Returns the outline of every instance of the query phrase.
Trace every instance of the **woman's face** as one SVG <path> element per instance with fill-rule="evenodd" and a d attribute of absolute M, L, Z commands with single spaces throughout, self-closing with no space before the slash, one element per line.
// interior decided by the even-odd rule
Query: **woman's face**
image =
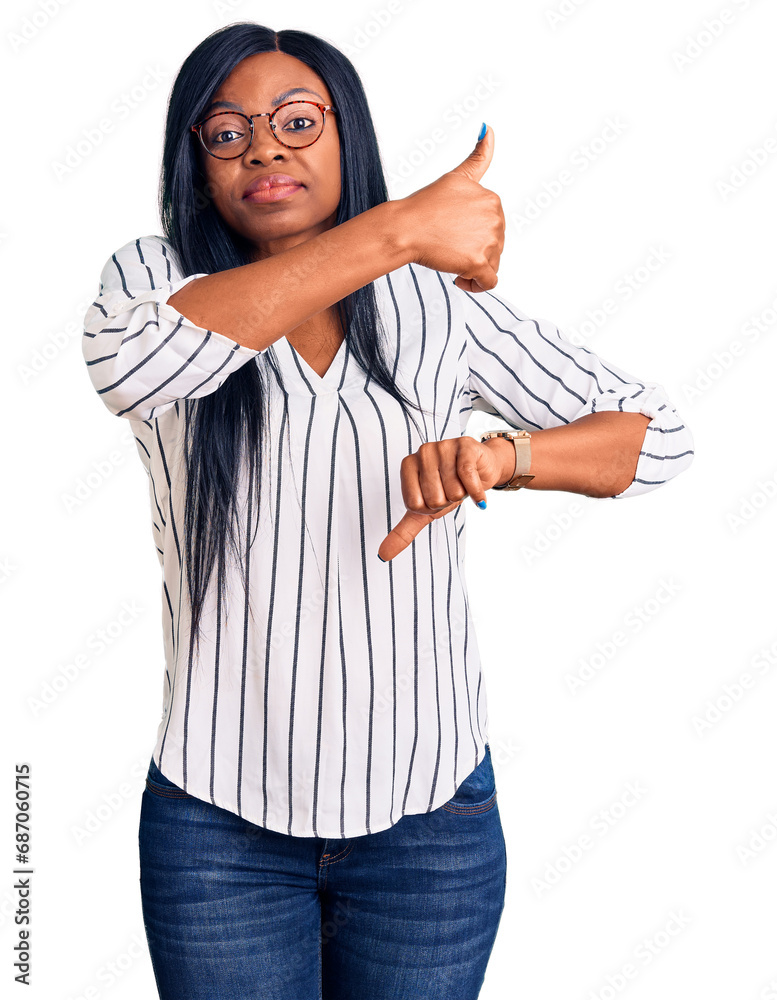
<path fill-rule="evenodd" d="M 242 156 L 224 160 L 213 157 L 198 143 L 202 166 L 215 207 L 228 225 L 256 248 L 255 260 L 291 248 L 333 227 L 341 195 L 340 148 L 336 115 L 327 112 L 323 134 L 309 147 L 291 148 L 282 145 L 273 137 L 268 118 L 255 118 L 253 142 Z M 213 101 L 230 101 L 247 115 L 273 111 L 275 105 L 290 100 L 311 100 L 326 104 L 334 103 L 322 79 L 305 63 L 285 53 L 272 51 L 254 54 L 240 62 L 214 94 Z M 255 179 L 275 173 L 289 175 L 303 185 L 287 196 L 271 202 L 257 202 L 244 197 L 247 188 Z M 209 106 L 201 117 L 226 109 Z M 302 88 L 299 92 L 286 96 L 289 90 Z"/>

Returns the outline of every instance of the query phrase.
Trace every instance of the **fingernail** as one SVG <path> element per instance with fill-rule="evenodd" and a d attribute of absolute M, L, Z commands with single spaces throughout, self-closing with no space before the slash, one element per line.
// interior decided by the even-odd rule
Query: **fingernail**
<path fill-rule="evenodd" d="M 482 139 L 485 135 L 487 131 L 487 128 L 486 123 L 483 123 L 480 132 L 478 136 L 478 141 L 482 140 Z"/>
<path fill-rule="evenodd" d="M 387 562 L 387 560 L 384 560 L 378 553 L 378 557 L 383 563 Z"/>
<path fill-rule="evenodd" d="M 487 503 L 485 500 L 481 500 L 476 503 L 477 506 L 482 509 L 486 509 L 487 505 Z"/>

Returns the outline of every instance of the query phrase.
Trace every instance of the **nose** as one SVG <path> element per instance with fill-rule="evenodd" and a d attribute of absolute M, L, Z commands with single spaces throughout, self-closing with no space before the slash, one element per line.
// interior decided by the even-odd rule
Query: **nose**
<path fill-rule="evenodd" d="M 267 163 L 279 158 L 283 161 L 288 160 L 290 149 L 278 142 L 273 133 L 269 121 L 269 117 L 262 116 L 253 119 L 254 128 L 252 142 L 244 155 L 250 163 Z"/>

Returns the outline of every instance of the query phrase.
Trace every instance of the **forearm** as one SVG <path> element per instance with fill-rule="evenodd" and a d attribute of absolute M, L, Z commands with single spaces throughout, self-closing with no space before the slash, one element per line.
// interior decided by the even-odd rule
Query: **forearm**
<path fill-rule="evenodd" d="M 640 413 L 606 411 L 586 415 L 568 424 L 531 432 L 531 472 L 535 478 L 527 485 L 527 489 L 566 491 L 599 498 L 614 496 L 627 488 L 633 480 L 650 418 Z M 503 463 L 503 475 L 498 481 L 499 486 L 512 477 L 515 466 L 515 450 L 511 440 L 493 437 L 485 443 L 496 450 Z"/>
<path fill-rule="evenodd" d="M 194 324 L 226 336 L 254 350 L 262 350 L 312 317 L 361 287 L 409 262 L 413 256 L 399 228 L 395 202 L 388 201 L 285 251 L 249 264 L 194 279 L 169 297 L 168 303 Z"/>

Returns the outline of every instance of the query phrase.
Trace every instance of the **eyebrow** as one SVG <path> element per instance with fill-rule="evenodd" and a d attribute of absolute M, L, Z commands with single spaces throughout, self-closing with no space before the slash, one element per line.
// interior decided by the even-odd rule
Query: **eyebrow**
<path fill-rule="evenodd" d="M 283 92 L 271 101 L 271 106 L 276 107 L 285 101 L 294 94 L 302 93 L 311 94 L 323 101 L 324 99 L 317 92 L 301 87 L 296 87 Z M 238 104 L 228 101 L 214 101 L 205 109 L 204 115 L 217 108 L 225 108 L 238 111 L 243 111 L 243 108 Z"/>

